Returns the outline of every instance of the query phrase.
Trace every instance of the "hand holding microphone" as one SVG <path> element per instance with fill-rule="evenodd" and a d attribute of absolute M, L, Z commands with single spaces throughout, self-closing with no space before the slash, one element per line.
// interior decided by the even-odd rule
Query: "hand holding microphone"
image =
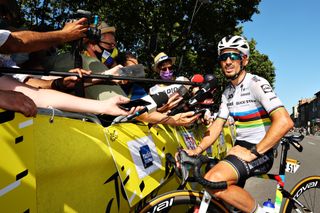
<path fill-rule="evenodd" d="M 127 121 L 129 121 L 141 115 L 146 112 L 148 112 L 150 113 L 154 111 L 158 108 L 161 107 L 168 102 L 168 97 L 166 93 L 164 92 L 159 92 L 159 93 L 152 95 L 148 95 L 140 99 L 138 99 L 131 102 L 136 102 L 136 104 L 143 103 L 144 107 L 142 110 L 138 111 L 133 114 L 129 115 L 124 119 Z"/>
<path fill-rule="evenodd" d="M 189 106 L 193 106 L 200 102 L 204 101 L 208 96 L 208 92 L 209 93 L 217 87 L 217 81 L 215 77 L 203 84 L 202 88 L 196 92 L 195 96 L 192 97 L 188 102 Z"/>

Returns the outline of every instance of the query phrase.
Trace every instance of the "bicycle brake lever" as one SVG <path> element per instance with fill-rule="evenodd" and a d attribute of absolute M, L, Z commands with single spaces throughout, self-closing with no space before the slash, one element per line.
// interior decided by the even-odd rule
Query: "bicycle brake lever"
<path fill-rule="evenodd" d="M 188 179 L 189 175 L 189 171 L 187 167 L 186 169 L 186 165 L 182 165 L 181 163 L 181 177 L 182 175 L 181 181 L 181 185 L 184 185 L 185 184 L 187 179 Z"/>

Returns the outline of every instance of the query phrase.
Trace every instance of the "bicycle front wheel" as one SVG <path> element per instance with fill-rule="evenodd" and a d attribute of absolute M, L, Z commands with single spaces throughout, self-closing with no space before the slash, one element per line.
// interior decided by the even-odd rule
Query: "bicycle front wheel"
<path fill-rule="evenodd" d="M 146 204 L 147 205 L 141 209 L 140 213 L 145 213 L 152 212 L 150 213 L 167 212 L 179 213 L 182 212 L 196 212 L 200 205 L 203 195 L 204 194 L 200 192 L 181 190 L 176 191 L 168 192 L 155 198 Z M 228 211 L 226 207 L 220 202 L 214 198 L 212 198 L 207 212 L 214 213 L 227 213 Z"/>
<path fill-rule="evenodd" d="M 302 204 L 309 210 L 310 210 L 314 213 L 316 212 L 320 212 L 320 176 L 311 176 L 306 178 L 305 178 L 298 182 L 293 188 L 290 193 L 293 198 Z M 287 199 L 284 206 L 283 211 L 283 212 L 287 213 L 294 212 L 309 212 L 290 199 Z M 294 210 L 297 209 L 297 211 Z"/>

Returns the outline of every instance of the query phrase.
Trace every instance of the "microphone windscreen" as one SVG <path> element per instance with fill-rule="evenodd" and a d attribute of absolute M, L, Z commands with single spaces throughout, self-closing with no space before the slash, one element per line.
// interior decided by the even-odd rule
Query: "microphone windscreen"
<path fill-rule="evenodd" d="M 187 77 L 181 76 L 180 76 L 176 78 L 176 81 L 186 81 L 190 82 L 190 81 Z M 190 88 L 190 85 L 182 85 L 188 89 Z"/>
<path fill-rule="evenodd" d="M 177 92 L 181 97 L 185 98 L 189 97 L 189 89 L 186 87 L 182 85 L 182 86 L 179 87 L 177 91 Z"/>
<path fill-rule="evenodd" d="M 151 95 L 152 99 L 153 99 L 157 106 L 157 108 L 161 107 L 167 103 L 169 99 L 168 95 L 164 92 L 160 92 L 158 93 L 157 93 L 153 95 Z"/>
<path fill-rule="evenodd" d="M 207 82 L 213 80 L 211 79 L 216 79 L 215 75 L 211 74 L 206 74 L 204 77 L 204 81 Z"/>
<path fill-rule="evenodd" d="M 191 78 L 191 82 L 198 83 L 203 83 L 204 81 L 204 77 L 200 74 L 196 74 Z"/>

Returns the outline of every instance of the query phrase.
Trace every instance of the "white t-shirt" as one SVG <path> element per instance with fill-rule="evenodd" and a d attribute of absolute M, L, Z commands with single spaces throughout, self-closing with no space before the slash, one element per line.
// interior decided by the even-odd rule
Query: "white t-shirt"
<path fill-rule="evenodd" d="M 10 58 L 10 55 L 6 54 L 0 54 L 0 67 L 12 67 L 16 66 L 15 62 Z M 6 42 L 8 38 L 11 33 L 10 31 L 6 30 L 0 30 L 0 46 L 1 46 Z"/>
<path fill-rule="evenodd" d="M 178 90 L 181 86 L 180 84 L 165 85 L 161 84 L 157 84 L 155 85 L 149 89 L 149 94 L 152 95 L 156 94 L 160 92 L 165 92 L 169 97 Z M 186 77 L 180 76 L 175 79 L 178 81 L 188 81 L 188 79 Z"/>
<path fill-rule="evenodd" d="M 0 54 L 0 67 L 6 67 L 15 68 L 19 68 L 17 65 L 8 54 Z M 0 30 L 0 46 L 1 46 L 6 42 L 8 38 L 11 33 L 10 31 L 6 30 Z M 23 82 L 24 82 L 26 78 L 30 76 L 31 75 L 19 74 L 13 74 L 12 76 L 18 80 L 18 81 Z"/>
<path fill-rule="evenodd" d="M 2 46 L 6 41 L 11 33 L 10 31 L 6 30 L 0 30 L 0 46 Z"/>

